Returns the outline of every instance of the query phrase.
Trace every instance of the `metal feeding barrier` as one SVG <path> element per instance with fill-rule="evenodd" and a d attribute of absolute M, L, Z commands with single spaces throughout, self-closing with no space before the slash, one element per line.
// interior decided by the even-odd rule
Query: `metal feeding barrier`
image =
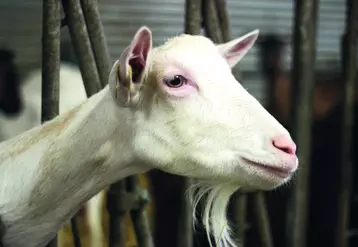
<path fill-rule="evenodd" d="M 42 70 L 43 79 L 42 84 L 42 121 L 49 120 L 58 115 L 59 99 L 60 31 L 61 27 L 67 26 L 69 30 L 75 54 L 78 60 L 87 96 L 89 97 L 101 90 L 107 83 L 110 67 L 109 53 L 105 41 L 103 29 L 97 5 L 97 1 L 93 0 L 62 0 L 62 7 L 65 17 L 61 20 L 61 1 L 55 0 L 43 0 L 43 26 L 42 61 L 43 65 Z M 145 247 L 152 247 L 153 243 L 149 229 L 148 220 L 144 208 L 148 201 L 148 197 L 146 191 L 139 188 L 137 176 L 132 176 L 111 186 L 109 190 L 107 199 L 108 211 L 110 215 L 110 227 L 109 242 L 110 246 L 123 246 L 124 236 L 123 216 L 126 211 L 130 211 L 139 245 Z M 75 216 L 71 221 L 74 245 L 77 247 L 81 247 Z M 54 238 L 47 246 L 57 246 L 57 238 Z"/>
<path fill-rule="evenodd" d="M 56 0 L 43 0 L 43 57 L 42 108 L 42 121 L 46 121 L 58 115 L 59 108 L 59 93 L 60 29 L 67 26 L 69 30 L 75 54 L 79 62 L 79 66 L 84 82 L 87 98 L 96 93 L 107 84 L 109 69 L 109 53 L 106 45 L 101 21 L 98 10 L 96 0 L 62 0 L 63 19 L 61 15 L 61 2 Z M 138 243 L 142 247 L 153 247 L 153 242 L 149 228 L 148 220 L 144 209 L 149 199 L 146 191 L 138 187 L 138 178 L 133 176 L 112 185 L 107 193 L 107 209 L 110 215 L 109 246 L 124 246 L 124 214 L 129 210 L 133 221 Z M 208 1 L 194 0 L 186 0 L 185 33 L 190 34 L 200 34 L 202 27 L 207 36 L 215 42 L 221 42 L 230 40 L 229 23 L 225 0 L 212 0 Z M 179 246 L 193 246 L 193 237 L 191 207 L 186 200 L 183 200 L 181 213 L 182 217 L 178 228 Z M 73 236 L 73 242 L 76 247 L 81 246 L 75 216 L 71 221 Z M 183 179 L 182 195 L 191 183 L 191 179 Z M 57 242 L 56 238 L 50 242 L 48 246 L 56 246 Z"/>
<path fill-rule="evenodd" d="M 107 83 L 110 67 L 110 58 L 96 0 L 43 0 L 42 53 L 42 122 L 47 121 L 57 116 L 59 111 L 60 30 L 65 27 L 69 29 L 72 45 L 79 64 L 87 96 L 89 97 L 101 90 Z M 293 122 L 292 134 L 300 148 L 298 155 L 301 164 L 288 208 L 286 235 L 288 246 L 297 247 L 305 247 L 307 217 L 308 183 L 311 127 L 312 100 L 317 20 L 319 0 L 295 0 L 293 63 L 293 106 L 299 106 L 292 109 Z M 340 198 L 339 219 L 336 247 L 347 247 L 347 231 L 351 185 L 351 170 L 350 149 L 352 145 L 353 107 L 355 93 L 358 20 L 358 2 L 354 0 L 346 0 L 347 10 L 343 57 L 343 70 L 346 83 L 343 124 L 344 132 L 342 139 L 342 180 Z M 145 208 L 149 200 L 148 191 L 139 187 L 138 176 L 131 176 L 110 186 L 107 196 L 107 209 L 109 213 L 109 247 L 124 247 L 124 218 L 126 212 L 130 212 L 139 247 L 153 247 L 154 245 Z M 228 13 L 226 0 L 185 0 L 185 34 L 200 34 L 203 29 L 206 36 L 216 43 L 226 42 L 231 39 Z M 254 210 L 258 226 L 259 237 L 263 247 L 273 247 L 273 241 L 263 192 L 253 192 Z M 191 206 L 183 198 L 180 212 L 181 218 L 178 227 L 178 246 L 193 247 L 193 236 Z M 235 194 L 234 207 L 235 229 L 243 247 L 245 243 L 245 233 L 248 227 L 246 222 L 247 194 L 239 192 Z M 74 246 L 81 247 L 75 216 L 71 220 Z M 183 179 L 181 197 L 193 181 L 193 179 Z M 57 236 L 47 246 L 52 247 L 57 246 Z M 0 240 L 4 233 L 0 218 Z M 235 74 L 240 78 L 240 73 L 236 70 Z M 4 245 L 0 242 L 0 247 Z"/>

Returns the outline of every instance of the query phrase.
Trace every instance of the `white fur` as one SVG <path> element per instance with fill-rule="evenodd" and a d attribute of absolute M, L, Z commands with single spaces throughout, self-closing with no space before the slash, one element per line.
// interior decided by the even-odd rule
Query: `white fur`
<path fill-rule="evenodd" d="M 109 77 L 109 86 L 90 98 L 74 111 L 64 114 L 45 124 L 0 144 L 0 213 L 3 217 L 6 228 L 4 241 L 6 246 L 42 246 L 56 233 L 63 223 L 71 217 L 81 204 L 112 183 L 130 175 L 145 172 L 152 168 L 207 181 L 211 187 L 203 217 L 206 229 L 213 234 L 216 240 L 220 239 L 219 246 L 235 245 L 229 233 L 229 227 L 225 225 L 225 209 L 230 196 L 239 187 L 269 190 L 288 182 L 298 165 L 294 144 L 285 128 L 280 124 L 239 84 L 231 73 L 231 69 L 246 53 L 256 40 L 258 30 L 226 44 L 215 45 L 207 38 L 200 36 L 181 35 L 171 39 L 165 44 L 153 49 L 151 32 L 148 28 L 142 27 L 114 65 Z M 166 85 L 176 75 L 184 76 L 188 80 L 178 89 Z M 279 168 L 285 171 L 285 177 L 276 172 Z M 131 76 L 130 68 L 135 72 L 134 83 Z M 206 190 L 201 189 L 198 196 Z M 222 228 L 225 233 L 220 237 Z M 288 146 L 290 151 L 284 151 Z"/>
<path fill-rule="evenodd" d="M 5 141 L 41 124 L 41 89 L 42 73 L 41 68 L 30 73 L 30 75 L 24 79 L 20 92 L 21 92 L 21 97 L 24 101 L 24 107 L 19 116 L 13 117 L 9 117 L 0 113 L 0 141 Z M 60 80 L 59 113 L 62 114 L 72 109 L 85 101 L 87 98 L 80 70 L 75 66 L 63 62 L 60 66 Z M 103 237 L 102 220 L 102 201 L 105 200 L 104 196 L 104 192 L 101 192 L 89 200 L 85 206 L 88 210 L 86 210 L 86 216 L 89 222 L 91 242 L 91 247 L 97 247 L 101 246 Z"/>

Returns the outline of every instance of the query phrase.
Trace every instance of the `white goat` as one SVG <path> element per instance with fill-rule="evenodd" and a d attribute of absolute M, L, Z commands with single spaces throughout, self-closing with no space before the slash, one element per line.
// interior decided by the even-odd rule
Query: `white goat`
<path fill-rule="evenodd" d="M 109 77 L 109 85 L 75 109 L 25 133 L 0 144 L 0 211 L 5 227 L 4 244 L 8 247 L 25 246 L 29 247 L 44 246 L 60 228 L 79 208 L 82 204 L 109 185 L 128 176 L 146 172 L 154 167 L 170 173 L 201 179 L 209 186 L 199 190 L 195 197 L 199 197 L 205 192 L 209 193 L 203 218 L 207 232 L 211 232 L 216 240 L 220 239 L 220 246 L 235 246 L 229 233 L 225 215 L 227 202 L 234 191 L 241 187 L 269 190 L 281 185 L 290 179 L 298 166 L 296 147 L 287 130 L 273 117 L 236 81 L 230 69 L 244 56 L 257 39 L 258 30 L 226 43 L 217 45 L 203 36 L 180 35 L 169 40 L 161 46 L 152 49 L 152 33 L 146 26 L 138 30 L 130 44 L 115 63 Z"/>
<path fill-rule="evenodd" d="M 15 117 L 11 117 L 0 114 L 0 141 L 4 141 L 14 137 L 41 124 L 41 89 L 42 73 L 40 69 L 34 71 L 25 79 L 21 88 L 21 96 L 24 101 L 24 107 L 20 115 Z M 60 70 L 60 87 L 59 110 L 60 114 L 67 112 L 85 101 L 87 98 L 81 74 L 77 67 L 66 63 L 61 63 Z M 89 222 L 91 241 L 91 246 L 96 247 L 101 246 L 102 236 L 103 238 L 102 219 L 102 206 L 101 202 L 104 198 L 104 193 L 102 192 L 92 198 L 85 206 L 87 208 L 86 213 L 87 219 Z"/>

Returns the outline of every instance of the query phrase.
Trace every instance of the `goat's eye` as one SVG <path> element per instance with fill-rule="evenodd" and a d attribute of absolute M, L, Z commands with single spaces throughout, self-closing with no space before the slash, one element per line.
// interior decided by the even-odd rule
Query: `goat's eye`
<path fill-rule="evenodd" d="M 180 87 L 184 84 L 186 79 L 183 76 L 177 75 L 172 78 L 165 80 L 166 85 L 169 87 L 176 88 Z"/>

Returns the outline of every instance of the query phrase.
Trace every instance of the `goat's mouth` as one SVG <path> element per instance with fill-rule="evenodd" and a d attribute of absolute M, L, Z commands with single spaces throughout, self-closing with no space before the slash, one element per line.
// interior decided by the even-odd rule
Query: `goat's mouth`
<path fill-rule="evenodd" d="M 268 173 L 281 178 L 285 179 L 289 178 L 294 174 L 294 170 L 290 169 L 292 168 L 287 168 L 279 167 L 262 163 L 261 163 L 244 158 L 242 158 L 247 165 L 250 165 L 255 167 L 266 173 Z"/>

